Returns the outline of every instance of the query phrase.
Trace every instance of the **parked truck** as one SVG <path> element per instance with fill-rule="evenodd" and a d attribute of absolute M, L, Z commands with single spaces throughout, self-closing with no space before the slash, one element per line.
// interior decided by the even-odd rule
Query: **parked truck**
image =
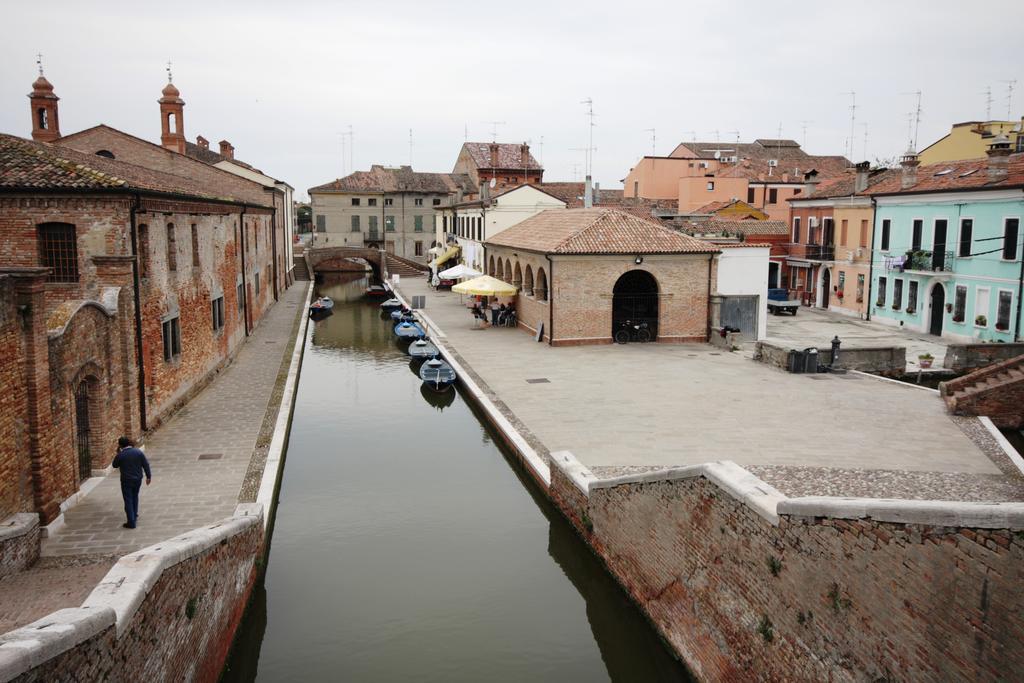
<path fill-rule="evenodd" d="M 789 293 L 787 289 L 781 288 L 770 288 L 768 291 L 767 307 L 769 312 L 776 315 L 786 312 L 796 316 L 797 311 L 801 304 L 799 300 L 789 298 Z"/>

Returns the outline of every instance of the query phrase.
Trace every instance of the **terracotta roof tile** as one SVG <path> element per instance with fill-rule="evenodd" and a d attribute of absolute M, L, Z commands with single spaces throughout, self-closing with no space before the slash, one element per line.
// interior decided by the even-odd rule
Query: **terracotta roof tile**
<path fill-rule="evenodd" d="M 811 195 L 798 195 L 786 200 L 790 202 L 811 201 L 816 200 L 851 196 L 855 194 L 856 172 L 847 172 L 842 175 L 824 180 L 816 185 Z M 875 187 L 891 178 L 894 174 L 898 175 L 900 171 L 893 169 L 873 169 L 868 175 L 868 191 L 860 193 L 865 195 L 873 192 Z"/>
<path fill-rule="evenodd" d="M 581 208 L 584 203 L 585 183 L 581 182 L 542 182 L 536 187 L 566 202 L 568 208 Z M 616 205 L 621 203 L 623 199 L 623 189 L 611 190 L 602 188 L 594 194 L 598 197 L 598 205 Z"/>
<path fill-rule="evenodd" d="M 409 166 L 402 166 L 397 168 L 373 165 L 370 171 L 357 171 L 349 175 L 310 189 L 309 193 L 346 192 L 370 192 L 387 193 L 410 192 L 445 194 L 454 193 L 460 189 L 468 193 L 476 193 L 476 187 L 466 174 L 416 172 Z"/>
<path fill-rule="evenodd" d="M 198 198 L 245 202 L 235 197 L 215 195 L 206 185 L 185 177 L 174 175 L 95 155 L 82 153 L 68 147 L 45 144 L 5 134 L 0 134 L 0 189 L 17 190 L 99 190 L 124 189 L 176 194 Z"/>
<path fill-rule="evenodd" d="M 492 168 L 503 169 L 523 169 L 521 144 L 507 143 L 465 142 L 463 146 L 469 153 L 477 168 L 488 169 Z M 527 169 L 543 169 L 530 152 L 528 152 Z M 490 150 L 492 143 L 498 146 L 498 166 L 492 166 Z"/>
<path fill-rule="evenodd" d="M 869 188 L 866 193 L 870 195 L 933 192 L 978 189 L 999 189 L 1024 187 L 1024 152 L 1009 155 L 1008 164 L 1008 175 L 1004 178 L 994 182 L 989 179 L 987 171 L 988 158 L 943 162 L 917 168 L 917 183 L 906 189 L 901 188 L 902 176 L 902 169 L 893 169 L 883 181 Z"/>
<path fill-rule="evenodd" d="M 786 221 L 774 220 L 732 220 L 715 218 L 705 220 L 689 222 L 680 227 L 687 232 L 708 233 L 720 233 L 727 232 L 731 234 L 742 234 L 751 236 L 764 235 L 789 235 L 789 229 Z"/>
<path fill-rule="evenodd" d="M 666 253 L 714 253 L 718 251 L 714 245 L 664 227 L 654 221 L 609 208 L 559 209 L 544 211 L 505 230 L 489 240 L 487 244 L 555 254 L 643 254 Z"/>

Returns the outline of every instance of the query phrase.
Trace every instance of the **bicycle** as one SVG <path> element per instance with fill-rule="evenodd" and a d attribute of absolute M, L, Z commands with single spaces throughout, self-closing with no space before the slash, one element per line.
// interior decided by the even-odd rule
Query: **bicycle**
<path fill-rule="evenodd" d="M 641 343 L 646 343 L 652 341 L 652 335 L 647 322 L 636 322 L 629 320 L 619 323 L 619 329 L 615 332 L 614 337 L 615 343 L 624 344 L 630 341 L 637 341 Z"/>

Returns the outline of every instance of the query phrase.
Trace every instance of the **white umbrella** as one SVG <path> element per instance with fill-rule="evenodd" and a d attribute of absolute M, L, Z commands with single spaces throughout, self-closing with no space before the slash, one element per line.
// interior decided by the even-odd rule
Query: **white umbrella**
<path fill-rule="evenodd" d="M 475 270 L 464 264 L 460 264 L 443 271 L 438 274 L 440 278 L 450 279 L 474 278 L 483 274 Z"/>

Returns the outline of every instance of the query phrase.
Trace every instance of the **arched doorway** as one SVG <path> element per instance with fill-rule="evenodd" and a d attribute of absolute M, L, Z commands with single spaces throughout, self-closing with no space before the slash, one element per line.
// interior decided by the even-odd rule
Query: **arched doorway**
<path fill-rule="evenodd" d="M 91 404 L 91 382 L 87 378 L 80 381 L 74 390 L 74 401 L 79 483 L 92 476 L 92 465 L 91 442 L 92 431 Z"/>
<path fill-rule="evenodd" d="M 489 260 L 489 265 L 488 274 L 493 277 L 496 275 L 495 264 L 495 260 L 493 254 Z"/>
<path fill-rule="evenodd" d="M 828 308 L 829 306 L 831 290 L 831 274 L 830 269 L 824 268 L 822 272 L 822 308 Z"/>
<path fill-rule="evenodd" d="M 945 302 L 945 294 L 943 284 L 936 284 L 932 289 L 930 295 L 930 316 L 929 333 L 936 336 L 941 336 L 942 332 Z"/>
<path fill-rule="evenodd" d="M 622 274 L 613 287 L 612 324 L 612 335 L 614 339 L 617 331 L 636 325 L 646 326 L 652 340 L 657 339 L 658 329 L 659 301 L 657 280 L 648 272 L 643 270 L 632 270 Z M 638 338 L 636 329 L 629 333 L 632 339 Z"/>

